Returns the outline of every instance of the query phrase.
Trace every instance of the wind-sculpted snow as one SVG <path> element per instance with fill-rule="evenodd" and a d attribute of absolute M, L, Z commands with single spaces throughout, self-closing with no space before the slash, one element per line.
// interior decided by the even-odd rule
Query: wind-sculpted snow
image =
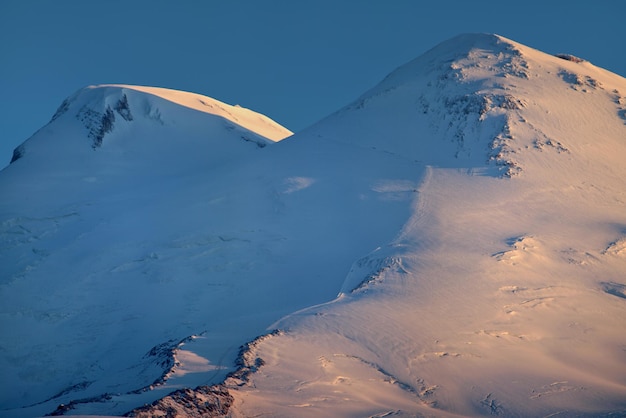
<path fill-rule="evenodd" d="M 19 417 L 52 413 L 157 416 L 369 416 L 617 416 L 626 414 L 625 318 L 626 142 L 624 79 L 578 58 L 548 55 L 496 35 L 472 34 L 452 38 L 403 66 L 352 103 L 304 131 L 274 145 L 290 132 L 259 115 L 194 94 L 137 86 L 104 86 L 82 90 L 62 103 L 52 121 L 16 150 L 13 164 L 0 173 L 0 290 L 1 414 Z"/>

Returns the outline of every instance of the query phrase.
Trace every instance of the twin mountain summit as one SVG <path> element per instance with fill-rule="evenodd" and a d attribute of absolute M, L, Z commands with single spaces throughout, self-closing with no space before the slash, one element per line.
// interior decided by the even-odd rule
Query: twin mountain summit
<path fill-rule="evenodd" d="M 0 415 L 20 418 L 51 415 L 293 417 L 347 416 L 442 417 L 477 416 L 626 416 L 626 96 L 626 79 L 571 55 L 549 55 L 497 35 L 469 34 L 452 38 L 397 69 L 362 96 L 307 129 L 294 133 L 259 113 L 196 94 L 160 88 L 123 85 L 90 86 L 65 99 L 50 121 L 16 149 L 10 165 L 0 172 L 0 387 Z"/>

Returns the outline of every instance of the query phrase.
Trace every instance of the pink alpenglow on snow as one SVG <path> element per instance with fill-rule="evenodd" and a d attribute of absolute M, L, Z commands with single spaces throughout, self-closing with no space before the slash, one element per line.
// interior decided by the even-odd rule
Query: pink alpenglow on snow
<path fill-rule="evenodd" d="M 85 88 L 64 101 L 51 122 L 16 149 L 13 163 L 0 173 L 0 267 L 2 415 L 21 417 L 55 414 L 163 416 L 176 410 L 177 416 L 289 417 L 352 416 L 626 416 L 626 79 L 581 59 L 549 55 L 497 35 L 469 34 L 450 39 L 396 70 L 356 100 L 307 129 L 295 134 L 257 113 L 194 94 L 147 87 L 112 85 Z"/>

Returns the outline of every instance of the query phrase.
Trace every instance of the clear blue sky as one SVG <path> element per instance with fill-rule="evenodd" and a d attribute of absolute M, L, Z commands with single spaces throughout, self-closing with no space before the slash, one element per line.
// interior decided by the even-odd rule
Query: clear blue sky
<path fill-rule="evenodd" d="M 415 0 L 293 0 L 271 1 L 205 0 L 201 1 L 121 0 L 0 0 L 0 168 L 9 162 L 13 149 L 46 123 L 64 98 L 85 85 L 108 83 L 150 85 L 197 92 L 231 104 L 239 104 L 265 114 L 294 131 L 302 129 L 351 101 L 400 65 L 416 57 L 440 42 L 464 32 L 483 32 L 496 33 L 548 53 L 571 53 L 626 77 L 626 0 L 567 1 L 553 0 L 534 1 L 478 0 L 419 1 Z"/>

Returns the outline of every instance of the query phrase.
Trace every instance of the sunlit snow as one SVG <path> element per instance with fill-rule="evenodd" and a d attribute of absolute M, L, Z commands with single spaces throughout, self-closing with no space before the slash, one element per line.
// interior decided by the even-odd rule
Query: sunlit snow
<path fill-rule="evenodd" d="M 64 102 L 52 121 L 16 150 L 13 163 L 0 173 L 0 315 L 1 415 L 28 417 L 51 413 L 121 415 L 179 389 L 219 384 L 238 367 L 248 368 L 245 377 L 230 376 L 214 395 L 229 394 L 230 416 L 316 417 L 323 416 L 593 416 L 626 413 L 626 80 L 583 60 L 552 56 L 495 35 L 469 34 L 450 39 L 401 67 L 355 101 L 302 132 L 293 134 L 262 115 L 194 94 L 146 87 L 111 85 L 85 88 Z M 166 396 L 164 404 L 181 412 L 191 405 Z M 249 344 L 243 354 L 238 347 L 275 329 L 280 330 Z M 214 399 L 206 388 L 198 392 L 199 399 Z M 145 416 L 166 414 L 157 407 Z"/>

